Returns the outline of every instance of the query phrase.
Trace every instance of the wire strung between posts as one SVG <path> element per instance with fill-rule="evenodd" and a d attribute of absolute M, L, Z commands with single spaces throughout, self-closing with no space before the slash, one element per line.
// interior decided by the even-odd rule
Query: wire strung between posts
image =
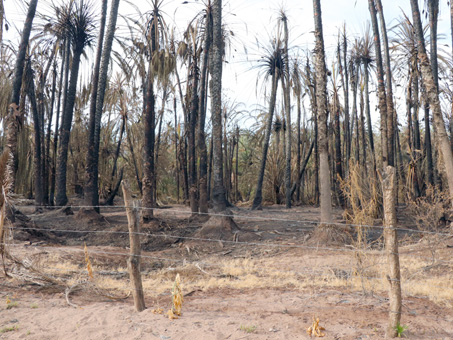
<path fill-rule="evenodd" d="M 322 225 L 327 223 L 318 221 L 308 220 L 298 220 L 279 218 L 252 216 L 229 214 L 194 212 L 183 210 L 171 210 L 169 212 L 176 213 L 181 213 L 185 214 L 206 216 L 227 217 L 238 219 L 244 219 L 266 221 L 287 222 L 305 224 Z M 119 208 L 126 209 L 135 207 L 122 205 L 112 206 L 97 206 L 75 205 L 68 205 L 64 206 L 35 206 L 36 208 L 49 209 L 73 208 L 78 209 L 91 209 L 98 208 L 96 209 L 106 208 L 110 209 Z M 405 228 L 392 227 L 396 230 L 413 233 L 437 235 L 442 236 L 453 237 L 453 234 L 449 233 L 436 232 L 430 231 L 417 230 Z M 357 227 L 381 229 L 388 228 L 387 226 L 377 226 L 361 224 L 352 224 L 336 222 L 329 222 L 328 226 L 347 227 Z M 138 208 L 144 210 L 163 211 L 168 212 L 169 209 L 158 208 L 140 207 Z M 18 207 L 30 207 L 28 206 L 15 206 Z"/>
<path fill-rule="evenodd" d="M 107 233 L 116 234 L 132 234 L 144 236 L 148 236 L 166 238 L 190 240 L 197 241 L 221 243 L 227 243 L 235 245 L 250 245 L 263 247 L 286 248 L 308 249 L 315 250 L 343 251 L 348 252 L 355 252 L 360 251 L 370 253 L 383 252 L 379 250 L 359 250 L 343 248 L 334 248 L 315 246 L 292 245 L 288 244 L 267 243 L 227 240 L 204 238 L 199 238 L 187 236 L 183 236 L 163 234 L 137 232 L 131 232 L 133 233 L 119 231 L 87 230 L 83 231 L 77 230 L 49 229 L 25 227 L 18 227 L 14 230 L 30 230 L 46 232 L 87 233 L 94 233 L 103 234 Z"/>
<path fill-rule="evenodd" d="M 380 255 L 385 250 L 373 249 L 359 249 L 337 248 L 333 248 L 317 246 L 311 246 L 284 244 L 239 241 L 192 237 L 188 236 L 183 236 L 164 234 L 160 234 L 139 232 L 139 233 L 124 231 L 93 230 L 86 230 L 82 231 L 78 230 L 50 229 L 26 227 L 15 227 L 14 230 L 31 230 L 45 232 L 64 232 L 71 233 L 114 234 L 136 234 L 142 236 L 148 236 L 164 238 L 189 240 L 196 241 L 223 243 L 227 243 L 235 245 L 250 245 L 264 247 L 275 247 L 303 249 L 320 250 L 334 251 L 353 252 L 364 252 L 369 254 Z M 432 257 L 414 256 L 411 255 L 411 258 L 418 258 L 432 260 Z M 406 255 L 411 254 L 414 252 L 408 253 L 404 252 L 399 255 Z M 418 251 L 425 251 L 424 249 Z"/>

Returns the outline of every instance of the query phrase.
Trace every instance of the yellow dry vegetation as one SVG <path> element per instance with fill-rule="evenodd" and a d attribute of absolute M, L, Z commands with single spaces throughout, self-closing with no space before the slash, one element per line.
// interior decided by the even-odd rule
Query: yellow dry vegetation
<path fill-rule="evenodd" d="M 307 332 L 309 336 L 324 337 L 325 335 L 326 334 L 321 332 L 324 330 L 325 330 L 325 328 L 319 325 L 320 320 L 317 318 L 313 317 L 313 324 L 307 330 Z"/>
<path fill-rule="evenodd" d="M 172 292 L 172 307 L 167 313 L 169 319 L 177 319 L 181 314 L 183 298 L 179 272 L 176 276 L 173 287 Z"/>
<path fill-rule="evenodd" d="M 90 279 L 92 280 L 94 279 L 92 266 L 91 263 L 89 256 L 87 247 L 85 242 L 84 246 L 84 250 L 86 266 L 88 273 Z"/>

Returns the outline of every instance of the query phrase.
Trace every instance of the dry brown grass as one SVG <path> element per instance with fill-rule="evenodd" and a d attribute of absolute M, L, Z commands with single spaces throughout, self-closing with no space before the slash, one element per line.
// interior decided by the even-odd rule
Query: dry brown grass
<path fill-rule="evenodd" d="M 363 291 L 374 294 L 385 294 L 389 287 L 385 279 L 386 269 L 386 262 L 383 254 L 379 251 L 367 252 L 366 264 L 360 274 L 334 252 L 322 253 L 314 252 L 287 257 L 255 258 L 257 259 L 245 258 L 237 259 L 210 257 L 201 262 L 189 263 L 144 273 L 142 277 L 145 294 L 149 296 L 157 296 L 161 294 L 170 293 L 175 281 L 175 276 L 179 274 L 183 291 L 187 293 L 199 290 L 203 291 L 226 288 L 239 290 L 250 289 L 287 289 L 300 291 L 316 288 L 342 288 L 352 291 Z M 417 252 L 417 257 L 407 251 L 413 250 L 414 246 L 406 246 L 401 249 L 401 260 L 402 286 L 404 296 L 412 296 L 425 297 L 436 303 L 448 306 L 453 306 L 453 266 L 446 251 L 439 251 L 437 261 L 434 265 L 430 259 L 428 250 Z M 68 287 L 88 279 L 83 255 L 74 263 L 74 257 L 65 256 L 61 257 L 54 253 L 47 253 L 35 258 L 34 263 L 47 275 L 58 277 L 61 281 L 65 281 Z M 95 255 L 93 252 L 93 282 L 101 289 L 125 295 L 130 289 L 125 267 L 115 267 L 107 268 L 96 265 Z M 349 255 L 353 264 L 353 252 Z M 105 272 L 118 275 L 105 275 Z"/>

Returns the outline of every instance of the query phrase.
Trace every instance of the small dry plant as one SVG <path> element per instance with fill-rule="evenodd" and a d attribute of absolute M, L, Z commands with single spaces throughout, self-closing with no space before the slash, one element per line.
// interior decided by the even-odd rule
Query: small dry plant
<path fill-rule="evenodd" d="M 84 246 L 84 250 L 86 266 L 87 270 L 90 280 L 92 280 L 94 279 L 92 266 L 91 263 L 88 252 L 88 249 L 85 242 Z"/>
<path fill-rule="evenodd" d="M 172 292 L 172 307 L 167 313 L 169 319 L 177 319 L 181 314 L 183 298 L 180 280 L 180 277 L 179 272 L 176 276 Z"/>
<path fill-rule="evenodd" d="M 362 290 L 366 293 L 366 286 L 365 281 L 367 274 L 366 269 L 370 265 L 366 263 L 367 259 L 365 250 L 368 248 L 367 234 L 368 228 L 365 226 L 373 225 L 374 219 L 379 217 L 380 213 L 380 203 L 382 199 L 376 176 L 369 176 L 359 164 L 351 161 L 349 167 L 349 176 L 346 180 L 339 179 L 340 187 L 345 198 L 348 206 L 343 215 L 346 221 L 355 225 L 356 233 L 354 244 L 356 250 L 355 255 L 357 265 L 356 274 L 361 277 L 362 285 Z"/>
<path fill-rule="evenodd" d="M 313 324 L 307 330 L 307 332 L 309 336 L 324 337 L 325 335 L 326 334 L 321 332 L 324 330 L 325 330 L 325 328 L 319 325 L 320 319 L 318 318 L 313 317 Z"/>

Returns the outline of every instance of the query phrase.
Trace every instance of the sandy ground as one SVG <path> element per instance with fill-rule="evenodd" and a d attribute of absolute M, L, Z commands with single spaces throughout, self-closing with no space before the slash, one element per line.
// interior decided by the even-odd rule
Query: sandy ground
<path fill-rule="evenodd" d="M 262 339 L 309 339 L 306 330 L 315 315 L 320 318 L 320 325 L 325 327 L 326 339 L 382 339 L 387 315 L 385 311 L 387 303 L 380 297 L 365 297 L 360 294 L 348 293 L 335 290 L 304 292 L 273 290 L 261 290 L 241 291 L 224 289 L 205 292 L 197 292 L 193 295 L 185 298 L 182 315 L 178 320 L 171 320 L 152 311 L 158 306 L 157 301 L 147 301 L 148 308 L 140 313 L 135 312 L 132 301 L 116 302 L 103 301 L 88 302 L 77 308 L 68 306 L 63 296 L 21 294 L 14 300 L 18 305 L 12 309 L 0 308 L 0 329 L 17 326 L 16 330 L 0 334 L 0 339 L 97 339 L 131 339 L 190 340 L 213 339 L 217 340 Z M 411 313 L 403 316 L 404 324 L 408 326 L 407 337 L 411 339 L 453 339 L 453 323 L 452 310 L 444 311 L 430 303 L 409 298 L 405 303 L 411 306 Z"/>

